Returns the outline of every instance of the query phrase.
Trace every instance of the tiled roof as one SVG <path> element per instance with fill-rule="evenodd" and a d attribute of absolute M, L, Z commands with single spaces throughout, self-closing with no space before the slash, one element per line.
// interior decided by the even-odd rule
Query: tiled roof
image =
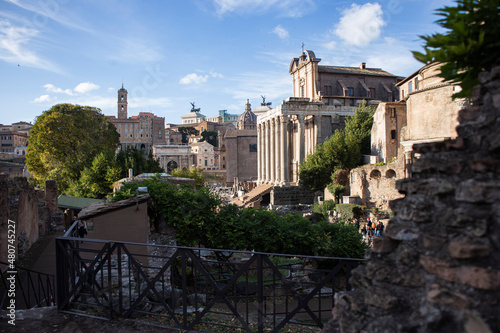
<path fill-rule="evenodd" d="M 360 75 L 381 76 L 394 77 L 398 77 L 379 68 L 364 68 L 364 69 L 357 67 L 351 67 L 329 66 L 318 66 L 318 71 L 321 72 L 341 74 Z"/>
<path fill-rule="evenodd" d="M 131 206 L 136 204 L 136 198 L 135 196 L 128 199 L 123 200 L 111 203 L 109 202 L 102 201 L 91 204 L 82 209 L 78 215 L 78 219 L 88 219 L 102 214 L 110 211 L 119 209 Z M 141 203 L 148 200 L 150 198 L 149 194 L 142 194 L 137 197 L 138 202 Z"/>
<path fill-rule="evenodd" d="M 82 209 L 87 206 L 94 203 L 103 201 L 99 199 L 85 198 L 68 196 L 64 195 L 60 195 L 58 198 L 58 207 L 61 208 L 78 209 Z"/>

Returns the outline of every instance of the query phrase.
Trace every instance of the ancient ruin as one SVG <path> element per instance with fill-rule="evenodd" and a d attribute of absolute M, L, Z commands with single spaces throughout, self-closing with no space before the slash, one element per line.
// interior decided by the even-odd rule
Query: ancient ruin
<path fill-rule="evenodd" d="M 384 237 L 374 238 L 373 249 L 368 252 L 369 263 L 354 270 L 351 280 L 354 291 L 337 294 L 333 320 L 323 332 L 495 332 L 500 326 L 500 205 L 500 136 L 498 130 L 500 119 L 500 67 L 495 67 L 488 73 L 483 73 L 480 79 L 483 86 L 477 87 L 472 100 L 473 105 L 459 112 L 458 138 L 447 141 L 414 145 L 414 152 L 421 155 L 412 166 L 412 178 L 397 181 L 397 189 L 406 196 L 390 203 L 395 216 L 388 224 Z"/>

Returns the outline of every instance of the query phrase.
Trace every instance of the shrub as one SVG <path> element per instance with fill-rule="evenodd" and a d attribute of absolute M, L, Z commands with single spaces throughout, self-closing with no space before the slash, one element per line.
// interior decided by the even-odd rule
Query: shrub
<path fill-rule="evenodd" d="M 335 208 L 336 211 L 340 214 L 342 219 L 349 219 L 360 218 L 364 216 L 366 207 L 365 206 L 350 204 L 337 204 Z"/>

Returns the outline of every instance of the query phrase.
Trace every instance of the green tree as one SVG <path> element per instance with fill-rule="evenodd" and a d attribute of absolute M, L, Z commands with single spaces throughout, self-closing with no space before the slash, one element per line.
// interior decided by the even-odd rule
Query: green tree
<path fill-rule="evenodd" d="M 178 169 L 174 169 L 171 173 L 172 176 L 177 177 L 194 179 L 196 187 L 199 188 L 203 187 L 205 183 L 205 176 L 200 169 L 199 169 L 195 167 L 191 167 L 188 169 L 189 168 Z"/>
<path fill-rule="evenodd" d="M 206 141 L 215 147 L 217 147 L 218 137 L 218 132 L 216 131 L 210 130 L 206 130 L 201 133 L 202 139 L 201 137 L 200 142 Z"/>
<path fill-rule="evenodd" d="M 115 153 L 106 153 L 102 152 L 95 157 L 90 167 L 85 167 L 78 181 L 73 183 L 67 193 L 74 196 L 100 199 L 105 197 L 112 193 L 114 181 L 115 182 L 120 179 L 120 169 L 117 163 Z"/>
<path fill-rule="evenodd" d="M 351 169 L 362 164 L 362 154 L 370 152 L 370 143 L 371 129 L 373 122 L 373 108 L 362 105 L 357 108 L 353 116 L 346 118 L 345 129 L 336 130 L 332 136 L 322 144 L 316 145 L 316 151 L 306 157 L 300 167 L 299 173 L 301 185 L 313 190 L 323 190 L 331 180 L 331 176 L 336 170 L 343 169 Z"/>
<path fill-rule="evenodd" d="M 443 64 L 440 69 L 440 75 L 446 81 L 459 84 L 463 90 L 453 95 L 456 97 L 470 97 L 473 87 L 479 84 L 478 76 L 482 71 L 489 70 L 494 66 L 500 64 L 500 5 L 498 0 L 456 0 L 456 7 L 450 7 L 446 6 L 437 10 L 438 15 L 444 17 L 436 22 L 447 30 L 445 33 L 437 33 L 420 37 L 425 41 L 424 48 L 424 53 L 414 51 L 413 53 L 416 59 L 424 63 L 438 62 Z"/>
<path fill-rule="evenodd" d="M 188 144 L 189 142 L 189 138 L 192 134 L 193 135 L 197 136 L 199 133 L 200 132 L 193 127 L 178 127 L 177 129 L 182 135 L 182 143 L 184 144 Z"/>
<path fill-rule="evenodd" d="M 121 171 L 120 174 L 121 178 L 125 178 L 128 177 L 128 170 L 131 168 L 134 172 L 134 176 L 142 173 L 161 173 L 165 170 L 161 168 L 159 160 L 154 157 L 150 151 L 147 155 L 141 150 L 140 150 L 135 147 L 127 147 L 127 150 L 121 150 L 117 153 L 116 158 L 119 167 Z"/>
<path fill-rule="evenodd" d="M 93 107 L 68 104 L 58 104 L 38 116 L 30 132 L 30 138 L 26 158 L 26 164 L 34 182 L 43 188 L 47 179 L 55 179 L 61 192 L 65 191 L 69 187 L 70 183 L 78 180 L 82 171 L 86 167 L 90 167 L 96 155 L 102 152 L 114 152 L 119 142 L 119 136 L 114 125 L 101 112 L 98 108 Z"/>

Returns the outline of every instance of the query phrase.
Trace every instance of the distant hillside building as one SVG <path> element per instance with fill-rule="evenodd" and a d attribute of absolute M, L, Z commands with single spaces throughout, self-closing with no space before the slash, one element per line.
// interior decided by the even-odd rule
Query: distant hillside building
<path fill-rule="evenodd" d="M 111 116 L 109 117 L 111 121 L 115 126 L 120 136 L 121 149 L 124 150 L 128 147 L 133 147 L 148 152 L 152 152 L 153 146 L 159 144 L 165 144 L 165 119 L 162 117 L 158 117 L 149 112 L 140 112 L 138 116 L 128 117 L 128 92 L 123 86 L 118 91 L 118 117 Z"/>
<path fill-rule="evenodd" d="M 205 141 L 201 142 L 198 142 L 191 144 L 191 152 L 193 156 L 193 165 L 202 169 L 214 169 L 216 165 L 215 162 L 214 146 Z"/>

